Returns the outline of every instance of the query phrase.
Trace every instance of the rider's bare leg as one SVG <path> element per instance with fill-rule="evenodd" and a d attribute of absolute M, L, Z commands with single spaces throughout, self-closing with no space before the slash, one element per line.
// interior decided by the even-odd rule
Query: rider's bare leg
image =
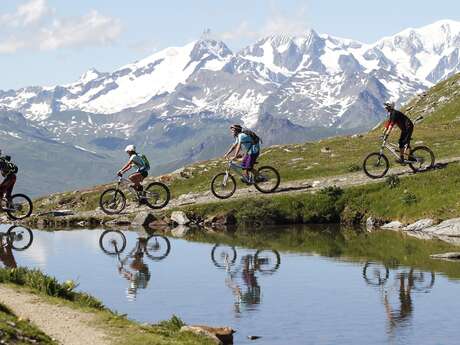
<path fill-rule="evenodd" d="M 131 175 L 127 178 L 133 183 L 133 187 L 138 191 L 142 191 L 142 187 L 141 182 L 142 182 L 144 178 L 141 173 L 135 173 Z"/>

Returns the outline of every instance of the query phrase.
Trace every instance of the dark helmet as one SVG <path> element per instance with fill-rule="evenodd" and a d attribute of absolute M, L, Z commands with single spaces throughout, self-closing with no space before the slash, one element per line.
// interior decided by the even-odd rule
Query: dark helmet
<path fill-rule="evenodd" d="M 385 109 L 389 111 L 390 110 L 394 110 L 395 108 L 395 103 L 390 101 L 388 101 L 384 103 L 384 105 Z"/>
<path fill-rule="evenodd" d="M 234 124 L 230 126 L 230 128 L 236 130 L 236 132 L 241 132 L 242 130 L 242 126 L 238 124 Z"/>

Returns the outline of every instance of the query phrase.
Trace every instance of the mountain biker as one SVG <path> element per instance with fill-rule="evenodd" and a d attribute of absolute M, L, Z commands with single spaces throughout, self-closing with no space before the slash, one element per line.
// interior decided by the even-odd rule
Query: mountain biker
<path fill-rule="evenodd" d="M 136 191 L 141 192 L 143 189 L 141 183 L 148 175 L 148 171 L 149 169 L 148 164 L 136 151 L 136 147 L 133 145 L 129 145 L 125 148 L 125 152 L 129 155 L 129 159 L 127 163 L 117 172 L 117 175 L 121 177 L 123 174 L 132 168 L 137 168 L 136 172 L 135 172 L 127 178 L 133 183 L 132 186 Z"/>
<path fill-rule="evenodd" d="M 6 205 L 9 209 L 11 206 L 11 197 L 14 186 L 16 182 L 16 174 L 18 170 L 17 166 L 11 162 L 11 156 L 4 156 L 0 158 L 0 171 L 4 179 L 0 185 L 0 199 L 5 198 L 7 203 Z"/>
<path fill-rule="evenodd" d="M 238 124 L 230 125 L 230 129 L 235 139 L 235 141 L 227 152 L 224 156 L 225 160 L 233 151 L 234 153 L 232 160 L 235 160 L 240 157 L 239 153 L 242 148 L 243 153 L 242 160 L 242 164 L 243 174 L 242 181 L 249 184 L 251 180 L 249 176 L 249 172 L 253 172 L 253 168 L 256 161 L 259 155 L 260 149 L 259 143 L 254 140 L 249 134 L 244 133 L 242 126 Z"/>
<path fill-rule="evenodd" d="M 408 160 L 412 160 L 410 144 L 411 139 L 414 127 L 412 122 L 406 115 L 399 111 L 395 109 L 395 105 L 394 102 L 385 102 L 384 106 L 389 115 L 389 119 L 385 126 L 383 137 L 386 138 L 389 136 L 395 124 L 400 128 L 401 132 L 399 143 L 399 147 L 400 157 L 397 161 L 398 163 L 405 164 L 404 154 L 407 152 Z"/>

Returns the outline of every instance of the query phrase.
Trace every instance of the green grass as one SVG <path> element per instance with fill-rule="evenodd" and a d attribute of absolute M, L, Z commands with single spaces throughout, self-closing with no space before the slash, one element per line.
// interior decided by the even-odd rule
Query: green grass
<path fill-rule="evenodd" d="M 236 199 L 225 203 L 217 202 L 183 207 L 182 209 L 204 219 L 219 213 L 232 211 L 235 215 L 239 224 L 250 226 L 258 224 L 321 223 L 341 222 L 346 223 L 359 223 L 371 216 L 386 221 L 398 219 L 403 222 L 409 222 L 424 218 L 445 219 L 457 217 L 460 213 L 460 200 L 457 195 L 460 188 L 460 163 L 451 163 L 446 168 L 418 174 L 400 179 L 398 185 L 390 185 L 384 180 L 379 183 L 342 189 L 331 187 L 317 193 L 306 193 L 275 195 L 269 198 L 260 198 Z"/>
<path fill-rule="evenodd" d="M 113 340 L 113 344 L 126 345 L 142 344 L 155 345 L 202 345 L 213 344 L 208 339 L 188 333 L 179 333 L 180 327 L 184 324 L 178 317 L 174 316 L 169 320 L 155 325 L 140 324 L 127 319 L 125 315 L 120 315 L 111 311 L 103 306 L 101 302 L 88 294 L 74 291 L 76 285 L 72 280 L 60 284 L 55 278 L 47 276 L 38 270 L 32 270 L 27 268 L 7 269 L 3 267 L 0 271 L 0 283 L 9 284 L 19 287 L 19 291 L 24 291 L 36 293 L 49 303 L 57 303 L 66 305 L 94 316 L 94 325 L 103 329 Z M 52 342 L 43 342 L 43 344 L 56 344 Z M 0 307 L 0 321 L 3 315 Z M 0 331 L 2 329 L 2 323 L 0 322 Z"/>
<path fill-rule="evenodd" d="M 0 342 L 3 344 L 31 344 L 54 345 L 58 344 L 48 336 L 27 321 L 19 319 L 7 307 L 0 303 Z"/>

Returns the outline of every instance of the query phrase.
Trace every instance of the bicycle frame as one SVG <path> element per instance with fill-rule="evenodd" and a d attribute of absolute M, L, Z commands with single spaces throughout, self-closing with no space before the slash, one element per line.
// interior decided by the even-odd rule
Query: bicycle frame
<path fill-rule="evenodd" d="M 388 140 L 383 140 L 380 151 L 381 156 L 384 152 L 384 150 L 385 148 L 397 158 L 399 158 L 399 155 L 397 151 L 395 150 L 399 150 L 399 147 L 392 143 L 386 141 Z"/>

